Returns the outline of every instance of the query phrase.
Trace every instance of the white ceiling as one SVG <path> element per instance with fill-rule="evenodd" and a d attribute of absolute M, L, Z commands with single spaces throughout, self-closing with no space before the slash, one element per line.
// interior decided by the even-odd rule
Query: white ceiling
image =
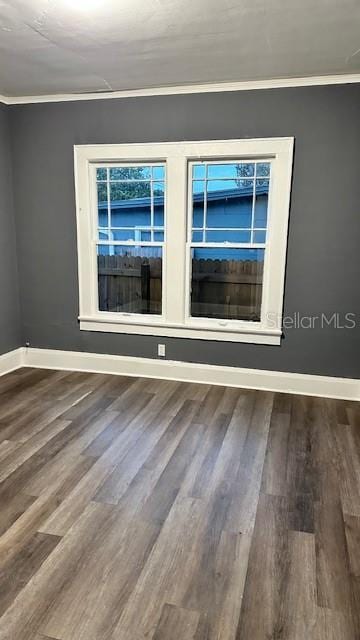
<path fill-rule="evenodd" d="M 360 72 L 360 1 L 354 0 L 91 0 L 91 4 L 98 5 L 90 9 L 74 7 L 79 0 L 0 0 L 0 95 L 11 96 L 138 89 L 197 83 L 226 82 Z"/>

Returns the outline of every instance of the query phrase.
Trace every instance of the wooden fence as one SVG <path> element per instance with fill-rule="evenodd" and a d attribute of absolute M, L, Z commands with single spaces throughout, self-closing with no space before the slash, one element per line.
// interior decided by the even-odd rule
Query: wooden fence
<path fill-rule="evenodd" d="M 263 262 L 201 259 L 193 262 L 192 297 L 192 315 L 197 316 L 254 319 L 259 319 L 261 301 Z M 98 256 L 99 309 L 106 311 L 161 314 L 162 270 L 162 258 L 145 258 L 129 256 Z"/>
<path fill-rule="evenodd" d="M 99 309 L 108 311 L 142 313 L 161 313 L 162 271 L 162 258 L 145 258 L 129 256 L 115 256 L 98 256 Z"/>
<path fill-rule="evenodd" d="M 202 259 L 193 261 L 191 314 L 195 316 L 234 319 L 259 320 L 261 303 L 263 268 L 263 262 L 232 260 L 220 260 Z"/>

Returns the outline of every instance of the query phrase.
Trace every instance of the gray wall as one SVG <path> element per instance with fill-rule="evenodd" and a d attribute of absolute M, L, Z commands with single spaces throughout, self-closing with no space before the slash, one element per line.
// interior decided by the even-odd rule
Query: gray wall
<path fill-rule="evenodd" d="M 15 227 L 12 192 L 11 154 L 9 130 L 9 110 L 4 106 L 0 104 L 0 355 L 20 346 L 21 340 L 19 304 L 16 252 Z"/>
<path fill-rule="evenodd" d="M 357 313 L 359 322 L 360 240 L 360 85 L 349 85 L 230 93 L 223 93 L 29 105 L 12 107 L 11 117 L 14 157 L 15 198 L 24 340 L 28 340 L 32 346 L 151 357 L 155 357 L 158 338 L 85 332 L 80 332 L 77 321 L 78 295 L 73 160 L 73 144 L 219 139 L 239 137 L 295 136 L 296 141 L 285 297 L 285 314 Z M 281 345 L 275 347 L 180 339 L 165 339 L 168 359 L 359 378 L 360 370 L 360 329 L 287 329 Z"/>

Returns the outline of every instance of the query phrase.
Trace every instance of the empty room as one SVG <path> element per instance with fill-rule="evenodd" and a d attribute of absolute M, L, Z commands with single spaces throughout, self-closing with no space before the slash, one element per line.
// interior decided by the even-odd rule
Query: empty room
<path fill-rule="evenodd" d="M 0 640 L 360 640 L 360 5 L 358 0 L 221 0 L 0 0 Z"/>

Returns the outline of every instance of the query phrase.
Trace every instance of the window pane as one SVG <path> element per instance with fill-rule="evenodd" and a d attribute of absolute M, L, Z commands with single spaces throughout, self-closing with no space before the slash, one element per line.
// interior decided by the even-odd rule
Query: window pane
<path fill-rule="evenodd" d="M 196 194 L 200 193 L 204 193 L 205 187 L 205 181 L 203 180 L 194 180 L 193 183 L 193 193 Z"/>
<path fill-rule="evenodd" d="M 111 226 L 116 227 L 138 227 L 151 225 L 151 195 L 150 182 L 130 182 L 126 183 L 122 182 L 119 182 L 110 184 Z"/>
<path fill-rule="evenodd" d="M 212 192 L 222 192 L 226 193 L 236 191 L 246 192 L 251 193 L 251 188 L 253 185 L 253 180 L 239 179 L 234 180 L 232 179 L 213 179 L 207 181 L 207 188 L 208 194 Z"/>
<path fill-rule="evenodd" d="M 103 183 L 98 183 L 97 186 L 98 208 L 98 227 L 104 227 L 108 226 L 108 197 L 107 182 Z"/>
<path fill-rule="evenodd" d="M 204 221 L 204 197 L 205 181 L 193 181 L 193 228 L 202 228 Z"/>
<path fill-rule="evenodd" d="M 256 170 L 256 176 L 259 177 L 261 176 L 268 177 L 270 176 L 270 163 L 257 163 Z"/>
<path fill-rule="evenodd" d="M 131 201 L 135 200 L 137 201 L 141 201 L 145 198 L 150 200 L 151 192 L 150 186 L 150 182 L 144 182 L 133 181 L 129 182 L 116 182 L 110 184 L 110 201 L 116 201 L 120 200 Z M 136 207 L 137 203 L 136 202 L 131 204 Z"/>
<path fill-rule="evenodd" d="M 269 191 L 269 180 L 256 180 L 256 194 L 255 199 L 254 222 L 254 228 L 266 228 L 267 226 L 268 197 Z"/>
<path fill-rule="evenodd" d="M 96 175 L 97 181 L 103 180 L 107 180 L 107 169 L 105 168 L 98 168 L 96 171 Z"/>
<path fill-rule="evenodd" d="M 197 164 L 193 165 L 193 178 L 196 179 L 204 179 L 206 176 L 206 165 L 202 164 Z"/>
<path fill-rule="evenodd" d="M 266 230 L 262 230 L 258 231 L 254 231 L 254 236 L 253 241 L 256 243 L 265 243 L 266 241 Z"/>
<path fill-rule="evenodd" d="M 127 229 L 120 230 L 116 230 L 112 229 L 111 228 L 109 240 L 121 241 L 130 240 L 135 240 L 135 233 L 134 229 L 130 228 Z"/>
<path fill-rule="evenodd" d="M 164 186 L 164 182 L 154 182 L 153 185 L 154 209 L 154 225 L 157 227 L 164 227 L 164 192 L 165 188 Z"/>
<path fill-rule="evenodd" d="M 207 242 L 214 242 L 245 243 L 249 243 L 251 240 L 251 231 L 231 230 L 232 231 L 224 230 L 207 230 L 205 240 Z"/>
<path fill-rule="evenodd" d="M 152 169 L 152 176 L 154 180 L 164 180 L 165 176 L 165 167 L 163 166 L 154 166 Z"/>
<path fill-rule="evenodd" d="M 208 182 L 207 205 L 207 227 L 216 228 L 216 227 L 231 228 L 251 228 L 253 192 L 253 180 L 213 180 Z"/>
<path fill-rule="evenodd" d="M 193 231 L 192 236 L 192 242 L 196 243 L 203 242 L 203 231 Z"/>
<path fill-rule="evenodd" d="M 223 247 L 219 248 L 192 248 L 191 314 L 193 317 L 214 318 L 237 320 L 260 321 L 264 254 L 264 249 L 233 249 Z"/>
<path fill-rule="evenodd" d="M 110 180 L 150 180 L 152 168 L 150 167 L 145 167 L 138 166 L 134 167 L 118 167 L 110 169 Z"/>
<path fill-rule="evenodd" d="M 98 245 L 98 288 L 99 310 L 111 312 L 127 312 L 143 314 L 161 314 L 162 304 L 162 247 L 130 247 L 115 245 Z"/>
<path fill-rule="evenodd" d="M 229 163 L 225 164 L 208 164 L 208 178 L 231 178 L 250 177 L 254 177 L 254 163 Z"/>

